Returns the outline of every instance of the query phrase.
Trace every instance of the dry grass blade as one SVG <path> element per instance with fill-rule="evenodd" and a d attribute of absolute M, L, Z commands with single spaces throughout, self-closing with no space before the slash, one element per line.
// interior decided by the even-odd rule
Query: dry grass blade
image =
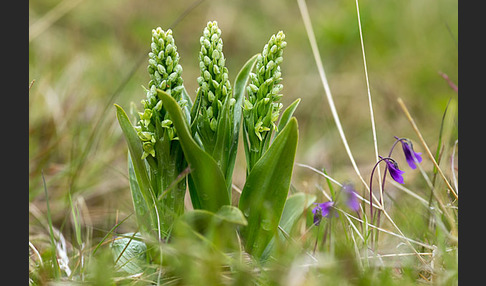
<path fill-rule="evenodd" d="M 409 247 L 416 253 L 419 260 L 425 265 L 428 263 L 419 255 L 417 251 L 410 242 L 413 242 L 421 246 L 428 248 L 432 248 L 433 247 L 421 242 L 416 241 L 406 237 L 397 225 L 382 206 L 380 204 L 377 208 L 383 211 L 383 213 L 390 222 L 398 232 L 398 234 L 389 231 L 370 224 L 367 221 L 366 223 L 368 226 L 383 232 L 389 234 L 402 238 Z M 340 185 L 340 183 L 321 172 L 309 166 L 302 164 L 297 165 L 308 168 L 327 178 Z M 341 211 L 346 217 L 349 216 L 356 220 L 360 221 L 362 224 L 366 222 L 347 213 L 341 210 Z M 357 198 L 369 204 L 369 201 L 365 200 L 365 199 L 358 195 Z M 327 198 L 331 198 L 322 188 L 321 190 Z"/>
<path fill-rule="evenodd" d="M 457 149 L 458 140 L 456 140 L 454 144 L 452 156 L 451 154 L 451 169 L 453 181 L 455 186 L 456 192 L 458 192 L 458 184 L 455 172 L 455 166 L 454 162 L 456 147 Z"/>
<path fill-rule="evenodd" d="M 425 265 L 427 265 L 427 263 L 418 253 L 416 249 L 412 246 L 410 242 L 414 243 L 427 248 L 433 249 L 433 247 L 428 245 L 421 242 L 416 241 L 406 237 L 397 225 L 382 206 L 379 205 L 378 209 L 382 210 L 385 216 L 390 222 L 398 232 L 398 234 L 389 231 L 370 224 L 366 220 L 366 223 L 369 227 L 373 228 L 385 233 L 393 235 L 400 238 L 404 239 L 405 243 L 416 253 L 419 260 Z M 306 165 L 302 164 L 297 165 L 308 168 L 340 185 L 340 183 L 316 169 Z M 341 211 L 346 217 L 350 217 L 362 223 L 365 223 L 364 221 L 349 214 L 342 210 Z M 357 198 L 369 204 L 369 201 L 365 200 L 365 199 L 358 195 Z M 331 198 L 322 188 L 321 190 L 326 197 Z"/>
<path fill-rule="evenodd" d="M 342 183 L 339 182 L 328 175 L 308 165 L 299 163 L 296 163 L 296 165 L 302 167 L 307 168 L 315 172 L 320 175 L 336 184 L 341 187 L 343 186 Z M 356 193 L 357 198 L 367 204 L 369 204 L 369 201 L 358 194 Z M 377 202 L 375 207 L 380 210 L 382 209 L 382 205 Z M 322 190 L 324 195 L 330 200 L 331 200 L 331 196 Z"/>
<path fill-rule="evenodd" d="M 371 94 L 369 80 L 364 44 L 362 29 L 360 13 L 359 12 L 359 7 L 358 0 L 355 0 L 356 6 L 358 25 L 359 30 L 361 47 L 363 62 L 364 71 L 365 75 L 367 91 L 369 106 L 371 122 L 372 131 L 373 139 L 375 154 L 375 161 L 379 161 L 379 155 L 377 139 L 373 107 Z M 377 171 L 378 180 L 380 192 L 380 196 L 382 199 L 382 204 L 384 204 L 383 195 L 382 179 L 380 168 L 378 168 Z"/>
<path fill-rule="evenodd" d="M 320 57 L 314 32 L 313 31 L 305 0 L 297 0 L 302 17 L 308 37 L 319 73 L 325 92 L 327 100 L 329 104 L 335 123 L 348 156 L 355 171 L 358 176 L 365 187 L 369 192 L 369 187 L 363 178 L 357 166 L 349 146 L 342 127 L 333 99 L 325 73 L 321 58 Z M 377 202 L 379 201 L 373 196 Z"/>
<path fill-rule="evenodd" d="M 429 148 L 422 135 L 410 114 L 402 99 L 398 98 L 397 100 L 399 104 L 413 128 L 420 140 L 427 154 L 434 165 L 437 169 L 440 175 L 443 179 L 446 184 L 448 189 L 449 189 L 456 199 L 458 199 L 458 196 L 456 192 L 452 187 L 445 176 L 441 169 L 434 158 L 434 157 Z"/>
<path fill-rule="evenodd" d="M 43 17 L 32 24 L 29 28 L 29 42 L 30 42 L 43 32 L 49 28 L 50 26 L 67 13 L 79 4 L 83 0 L 64 0 L 55 7 L 48 12 Z"/>

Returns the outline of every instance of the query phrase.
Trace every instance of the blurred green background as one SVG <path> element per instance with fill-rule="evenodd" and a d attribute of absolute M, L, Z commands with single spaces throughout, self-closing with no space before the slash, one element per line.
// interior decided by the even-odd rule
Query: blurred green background
<path fill-rule="evenodd" d="M 42 174 L 46 182 L 54 223 L 59 227 L 69 223 L 69 192 L 76 204 L 83 205 L 95 232 L 106 233 L 114 224 L 133 212 L 127 176 L 127 146 L 117 122 L 113 102 L 129 110 L 131 101 L 139 107 L 145 93 L 142 87 L 148 84 L 147 62 L 152 28 L 172 29 L 181 59 L 185 87 L 193 98 L 197 87 L 199 38 L 207 22 L 215 19 L 221 29 L 231 82 L 247 59 L 260 51 L 271 35 L 283 29 L 287 42 L 282 67 L 284 108 L 298 97 L 302 100 L 295 114 L 298 120 L 300 134 L 296 162 L 323 169 L 340 181 L 359 182 L 352 168 L 336 128 L 319 76 L 298 6 L 295 0 L 230 1 L 216 0 L 197 1 L 59 0 L 29 1 L 29 83 L 35 80 L 29 92 L 29 170 L 30 236 L 47 232 L 39 222 L 46 211 Z M 456 0 L 430 1 L 415 0 L 405 1 L 359 1 L 361 19 L 380 154 L 387 155 L 395 136 L 412 138 L 418 152 L 425 153 L 409 123 L 397 103 L 398 96 L 403 99 L 432 150 L 436 149 L 441 119 L 448 100 L 452 97 L 457 105 L 457 95 L 438 72 L 446 73 L 454 83 L 458 84 L 458 4 Z M 307 0 L 307 4 L 321 55 L 335 103 L 346 135 L 361 172 L 367 179 L 374 164 L 374 152 L 367 93 L 358 26 L 355 1 Z M 299 191 L 315 193 L 311 173 L 295 166 L 293 183 Z M 237 155 L 234 184 L 241 188 L 244 183 L 244 157 L 242 147 Z M 133 220 L 119 227 L 131 232 Z M 401 155 L 396 159 L 401 164 L 406 164 Z"/>

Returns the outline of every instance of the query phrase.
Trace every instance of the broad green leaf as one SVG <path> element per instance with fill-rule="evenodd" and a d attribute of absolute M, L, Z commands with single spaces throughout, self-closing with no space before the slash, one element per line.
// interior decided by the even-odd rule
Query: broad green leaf
<path fill-rule="evenodd" d="M 201 220 L 204 216 L 204 220 L 209 219 L 215 219 L 219 223 L 224 221 L 231 224 L 238 225 L 247 226 L 247 221 L 242 213 L 240 209 L 230 205 L 223 206 L 215 213 L 205 210 L 196 210 L 190 211 L 185 213 L 181 218 L 187 222 L 192 221 L 190 222 L 194 222 L 197 220 Z M 196 223 L 200 227 L 206 224 Z"/>
<path fill-rule="evenodd" d="M 238 74 L 234 82 L 233 95 L 236 101 L 235 102 L 233 116 L 233 129 L 230 146 L 228 162 L 225 175 L 227 187 L 231 193 L 232 176 L 234 169 L 238 145 L 239 136 L 240 128 L 242 117 L 242 105 L 246 88 L 249 78 L 250 73 L 254 66 L 255 65 L 258 54 L 256 54 L 247 61 L 241 69 Z"/>
<path fill-rule="evenodd" d="M 175 100 L 168 94 L 161 90 L 157 89 L 159 98 L 161 98 L 166 109 L 169 113 L 175 127 L 186 159 L 191 169 L 190 175 L 192 182 L 188 185 L 195 189 L 191 194 L 191 199 L 195 199 L 197 203 L 192 205 L 199 205 L 203 209 L 209 210 L 215 212 L 223 205 L 229 205 L 230 202 L 226 188 L 224 176 L 217 164 L 209 154 L 199 147 L 192 137 L 187 122 L 183 117 L 181 109 Z M 194 193 L 198 198 L 192 198 Z"/>
<path fill-rule="evenodd" d="M 127 142 L 133 166 L 133 170 L 142 196 L 146 203 L 150 212 L 150 221 L 154 223 L 157 221 L 157 215 L 156 204 L 154 204 L 154 193 L 151 186 L 148 173 L 145 162 L 141 159 L 143 151 L 141 142 L 134 128 L 130 122 L 126 113 L 119 105 L 115 104 L 117 118 L 120 126 Z M 154 224 L 151 228 L 155 230 L 158 229 L 158 226 Z"/>
<path fill-rule="evenodd" d="M 286 234 L 290 233 L 298 219 L 303 215 L 305 210 L 309 208 L 316 199 L 317 198 L 313 195 L 300 192 L 292 195 L 287 198 L 282 214 L 279 225 Z M 264 260 L 268 257 L 273 249 L 277 236 L 274 236 L 269 243 L 264 252 L 262 256 Z M 281 241 L 285 241 L 285 236 L 280 229 L 278 232 L 278 237 Z"/>
<path fill-rule="evenodd" d="M 181 98 L 187 101 L 187 105 L 183 107 L 183 112 L 185 117 L 188 122 L 191 122 L 191 110 L 193 106 L 193 103 L 185 87 L 182 89 Z"/>
<path fill-rule="evenodd" d="M 284 205 L 287 197 L 291 179 L 295 155 L 298 139 L 298 128 L 296 119 L 292 118 L 249 173 L 239 201 L 239 207 L 244 214 L 248 221 L 248 226 L 242 229 L 242 235 L 245 241 L 245 246 L 246 250 L 255 257 L 259 258 L 269 242 L 277 232 L 278 226 Z"/>
<path fill-rule="evenodd" d="M 299 192 L 288 197 L 285 204 L 279 224 L 282 229 L 287 233 L 289 233 L 297 220 L 304 212 L 307 209 L 315 202 L 316 198 L 314 195 L 307 194 L 305 193 Z M 283 234 L 281 237 L 283 238 Z"/>
<path fill-rule="evenodd" d="M 241 210 L 233 206 L 229 205 L 224 205 L 226 206 L 222 206 L 215 216 L 220 219 L 230 223 L 246 226 L 247 225 L 247 221 L 241 211 Z"/>
<path fill-rule="evenodd" d="M 115 263 L 116 262 L 115 266 L 119 271 L 123 271 L 131 275 L 143 272 L 147 261 L 147 247 L 144 242 L 140 241 L 141 237 L 139 233 L 127 233 L 122 236 L 116 239 L 110 245 L 112 252 Z"/>
<path fill-rule="evenodd" d="M 225 205 L 216 213 L 205 210 L 194 210 L 187 212 L 178 219 L 175 224 L 174 233 L 178 240 L 194 238 L 210 244 L 216 249 L 220 250 L 229 249 L 235 249 L 238 245 L 238 239 L 236 235 L 236 228 L 239 226 L 244 226 L 248 224 L 242 213 L 238 208 L 229 205 Z"/>
<path fill-rule="evenodd" d="M 278 134 L 285 126 L 289 121 L 300 102 L 301 101 L 300 97 L 293 102 L 293 103 L 288 106 L 282 114 L 279 122 L 275 136 L 279 135 Z"/>
<path fill-rule="evenodd" d="M 227 182 L 231 182 L 231 178 L 232 174 L 227 174 L 226 170 L 228 166 L 228 158 L 230 154 L 230 150 L 232 134 L 233 131 L 231 127 L 230 115 L 230 111 L 229 96 L 223 104 L 223 107 L 221 113 L 221 117 L 219 120 L 216 135 L 216 140 L 214 148 L 212 155 L 213 159 L 218 163 L 219 167 L 225 176 L 226 187 L 228 192 L 228 195 L 231 202 L 231 185 L 228 186 Z"/>
<path fill-rule="evenodd" d="M 145 200 L 140 189 L 135 173 L 132 160 L 130 153 L 128 155 L 128 166 L 129 182 L 132 198 L 132 200 L 137 220 L 139 227 L 144 231 L 149 231 L 153 226 L 153 222 L 151 221 L 150 210 L 149 212 L 150 207 Z"/>

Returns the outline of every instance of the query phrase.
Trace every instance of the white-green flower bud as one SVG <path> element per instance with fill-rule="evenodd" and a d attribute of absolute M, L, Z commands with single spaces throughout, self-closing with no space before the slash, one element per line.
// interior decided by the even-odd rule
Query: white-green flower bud
<path fill-rule="evenodd" d="M 245 110 L 249 110 L 253 109 L 253 105 L 250 101 L 245 98 L 244 100 L 244 104 L 243 109 Z"/>
<path fill-rule="evenodd" d="M 204 56 L 203 61 L 205 66 L 208 67 L 211 65 L 211 60 L 208 56 Z"/>
<path fill-rule="evenodd" d="M 218 67 L 219 66 L 214 65 L 216 66 L 213 66 L 213 72 L 215 75 L 219 75 L 221 73 Z"/>
<path fill-rule="evenodd" d="M 211 80 L 212 84 L 212 86 L 213 86 L 215 90 L 219 88 L 219 83 L 215 80 Z"/>
<path fill-rule="evenodd" d="M 208 50 L 211 48 L 211 45 L 208 39 L 204 39 L 203 43 L 205 48 Z"/>
<path fill-rule="evenodd" d="M 267 44 L 265 44 L 261 53 L 256 59 L 255 68 L 255 72 L 251 72 L 249 78 L 249 83 L 247 89 L 249 98 L 244 100 L 243 116 L 247 126 L 252 124 L 255 132 L 248 132 L 248 137 L 256 136 L 260 141 L 266 136 L 266 132 L 270 131 L 272 126 L 276 128 L 274 123 L 278 120 L 281 103 L 276 102 L 283 96 L 279 93 L 283 86 L 277 83 L 281 81 L 280 65 L 283 60 L 283 49 L 286 45 L 285 36 L 281 30 L 276 34 L 271 36 Z M 254 140 L 250 138 L 250 142 L 254 142 L 256 138 Z M 255 148 L 250 146 L 250 149 Z"/>
<path fill-rule="evenodd" d="M 204 145 L 210 147 L 214 139 L 214 132 L 216 131 L 218 122 L 223 110 L 222 106 L 228 96 L 232 96 L 231 85 L 228 79 L 228 71 L 225 65 L 225 60 L 223 52 L 223 41 L 221 38 L 221 30 L 218 28 L 217 21 L 207 22 L 207 26 L 203 30 L 202 35 L 199 40 L 200 44 L 199 62 L 200 72 L 200 76 L 197 80 L 199 86 L 197 95 L 202 97 L 199 113 L 196 117 L 198 132 Z M 231 108 L 229 112 L 233 112 Z"/>
<path fill-rule="evenodd" d="M 155 157 L 155 155 L 154 144 L 151 142 L 144 142 L 142 146 L 143 148 L 142 160 L 143 159 L 144 159 L 149 155 Z"/>
<path fill-rule="evenodd" d="M 167 84 L 167 80 L 162 80 L 160 83 L 159 88 L 163 90 L 167 89 L 168 85 Z M 155 94 L 155 91 L 154 92 Z"/>
<path fill-rule="evenodd" d="M 165 59 L 164 52 L 164 50 L 162 50 L 158 53 L 157 58 L 157 60 L 161 62 Z"/>
<path fill-rule="evenodd" d="M 272 70 L 274 68 L 275 64 L 273 60 L 271 60 L 267 63 L 266 68 L 268 70 Z"/>
<path fill-rule="evenodd" d="M 168 81 L 172 83 L 175 83 L 177 79 L 179 76 L 179 74 L 178 73 L 174 71 L 174 72 L 171 73 L 168 78 Z"/>
<path fill-rule="evenodd" d="M 200 69 L 202 72 L 206 70 L 207 68 L 204 62 L 202 61 L 200 61 L 199 64 Z"/>
<path fill-rule="evenodd" d="M 218 50 L 214 50 L 212 54 L 212 58 L 218 60 L 220 57 L 220 52 Z"/>
<path fill-rule="evenodd" d="M 201 76 L 200 75 L 197 79 L 197 83 L 201 86 L 204 81 L 204 78 Z"/>
<path fill-rule="evenodd" d="M 165 62 L 166 66 L 166 69 L 168 73 L 171 73 L 172 71 L 174 66 L 174 62 L 172 58 L 171 57 L 167 57 Z"/>
<path fill-rule="evenodd" d="M 215 98 L 215 96 L 213 92 L 211 91 L 209 91 L 208 94 L 208 100 L 209 102 L 213 102 Z"/>
<path fill-rule="evenodd" d="M 162 108 L 163 103 L 160 99 L 155 106 L 154 108 L 156 111 L 160 111 Z"/>
<path fill-rule="evenodd" d="M 156 81 L 158 82 L 162 81 L 162 77 L 159 73 L 158 71 L 154 71 L 153 75 Z"/>
<path fill-rule="evenodd" d="M 169 56 L 173 54 L 172 53 L 174 52 L 174 46 L 172 44 L 168 44 L 165 50 L 164 54 L 165 56 Z"/>
<path fill-rule="evenodd" d="M 167 132 L 168 137 L 172 139 L 176 137 L 175 130 L 167 112 L 162 110 L 164 109 L 162 102 L 158 97 L 156 89 L 159 88 L 175 98 L 180 105 L 185 105 L 188 101 L 180 99 L 183 88 L 182 66 L 178 64 L 179 60 L 179 55 L 170 29 L 165 31 L 159 27 L 152 30 L 152 40 L 147 69 L 151 78 L 149 82 L 149 90 L 147 90 L 147 97 L 142 103 L 144 107 L 144 112 L 140 113 L 140 121 L 138 122 L 139 136 L 142 141 L 147 141 L 149 133 L 154 131 L 156 119 L 160 121 Z M 143 159 L 150 155 L 155 156 L 155 151 L 152 145 L 144 143 L 144 148 Z M 151 143 L 154 143 L 154 139 L 150 139 Z M 155 136 L 150 137 L 155 138 Z"/>
<path fill-rule="evenodd" d="M 254 84 L 251 84 L 251 82 L 248 86 L 249 93 L 250 92 L 256 93 L 258 91 L 258 87 Z"/>
<path fill-rule="evenodd" d="M 166 70 L 162 65 L 158 64 L 157 67 L 157 71 L 158 71 L 160 75 L 165 75 L 167 74 Z"/>
<path fill-rule="evenodd" d="M 203 74 L 203 78 L 204 76 L 205 81 L 209 82 L 211 79 L 211 73 L 210 75 L 209 71 L 205 70 Z"/>
<path fill-rule="evenodd" d="M 222 96 L 225 97 L 228 95 L 228 90 L 225 84 L 223 87 L 222 85 L 221 92 Z M 235 98 L 230 98 L 233 99 Z"/>
<path fill-rule="evenodd" d="M 174 71 L 179 75 L 179 78 L 182 74 L 182 70 L 183 72 L 182 66 L 179 64 L 177 64 L 175 68 L 174 67 Z"/>
<path fill-rule="evenodd" d="M 161 123 L 161 126 L 164 128 L 168 128 L 172 127 L 172 121 L 170 119 L 166 119 L 167 120 L 163 120 Z"/>
<path fill-rule="evenodd" d="M 217 128 L 217 120 L 214 118 L 212 118 L 210 122 L 210 127 L 213 132 L 215 132 Z"/>

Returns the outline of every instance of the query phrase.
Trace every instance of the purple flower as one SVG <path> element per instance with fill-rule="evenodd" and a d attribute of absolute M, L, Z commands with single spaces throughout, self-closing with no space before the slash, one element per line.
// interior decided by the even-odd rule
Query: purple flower
<path fill-rule="evenodd" d="M 327 216 L 330 214 L 332 206 L 334 205 L 334 202 L 330 201 L 328 202 L 320 203 L 316 203 L 315 202 L 316 206 L 312 211 L 312 212 L 314 215 L 314 216 L 313 220 L 315 225 L 318 226 L 319 225 L 322 218 Z"/>
<path fill-rule="evenodd" d="M 393 159 L 389 158 L 384 158 L 385 161 L 387 165 L 388 170 L 392 178 L 397 182 L 401 184 L 405 183 L 402 175 L 405 172 L 399 169 L 397 164 Z"/>
<path fill-rule="evenodd" d="M 354 187 L 350 184 L 344 184 L 343 187 L 342 186 L 345 195 L 346 201 L 347 206 L 353 210 L 356 211 L 358 211 L 360 207 L 359 200 L 358 202 L 356 191 L 355 193 Z"/>
<path fill-rule="evenodd" d="M 405 140 L 401 140 L 403 151 L 407 162 L 410 167 L 410 168 L 414 169 L 416 168 L 415 159 L 419 164 L 422 160 L 421 153 L 416 152 L 413 150 L 413 146 L 411 141 L 407 139 L 403 139 Z"/>

